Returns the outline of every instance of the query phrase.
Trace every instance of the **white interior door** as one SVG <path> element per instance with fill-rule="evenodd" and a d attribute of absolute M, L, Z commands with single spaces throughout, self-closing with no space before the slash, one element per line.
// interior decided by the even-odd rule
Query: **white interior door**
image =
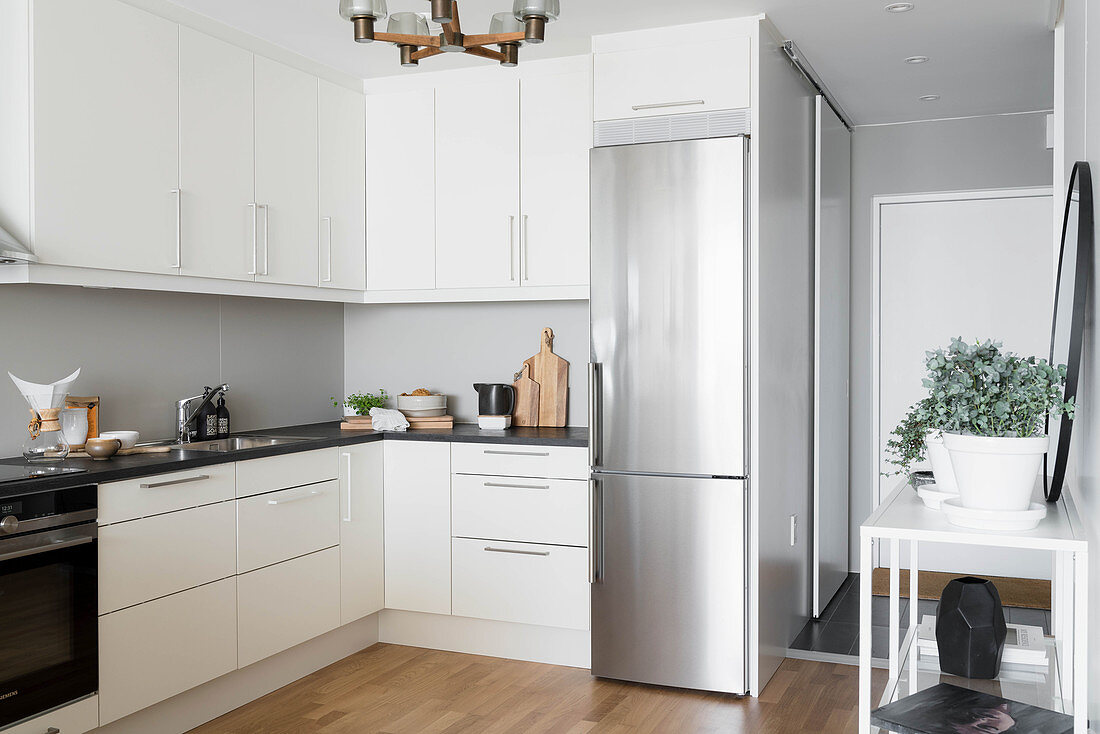
<path fill-rule="evenodd" d="M 849 380 L 851 133 L 819 95 L 816 102 L 815 189 L 815 321 L 813 519 L 813 616 L 817 617 L 839 589 L 848 575 L 849 453 Z"/>
<path fill-rule="evenodd" d="M 1046 355 L 1048 351 L 1055 262 L 1052 257 L 1052 199 L 1049 190 L 998 191 L 882 198 L 876 200 L 879 267 L 877 327 L 878 395 L 875 418 L 878 464 L 873 485 L 877 489 L 876 506 L 903 478 L 880 475 L 896 468 L 886 462 L 885 446 L 894 428 L 911 405 L 923 396 L 924 351 L 948 345 L 953 336 L 969 340 L 993 338 L 1003 342 L 1004 348 L 1025 355 Z M 1036 578 L 1050 578 L 1049 554 L 929 544 L 921 549 L 921 569 Z"/>

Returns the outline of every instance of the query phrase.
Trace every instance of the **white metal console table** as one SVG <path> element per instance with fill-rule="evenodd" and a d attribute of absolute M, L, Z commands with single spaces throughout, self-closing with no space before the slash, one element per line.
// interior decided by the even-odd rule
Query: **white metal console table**
<path fill-rule="evenodd" d="M 908 483 L 903 483 L 887 497 L 860 528 L 860 665 L 859 676 L 860 734 L 877 731 L 871 724 L 871 709 L 913 694 L 941 681 L 938 666 L 929 671 L 929 658 L 918 659 L 916 641 L 918 625 L 918 546 L 922 543 L 946 543 L 1049 551 L 1053 556 L 1052 638 L 1048 638 L 1048 668 L 1037 675 L 1020 675 L 1015 680 L 1029 680 L 1032 684 L 1005 683 L 1013 680 L 1014 666 L 1002 666 L 1002 686 L 1011 687 L 1015 695 L 1003 696 L 1074 716 L 1074 734 L 1088 734 L 1088 665 L 1087 661 L 1088 543 L 1070 491 L 1064 492 L 1062 501 L 1048 506 L 1048 514 L 1036 529 L 1022 533 L 973 530 L 952 526 L 941 512 L 927 509 Z M 882 698 L 873 704 L 871 686 L 872 590 L 873 543 L 880 540 L 889 551 L 890 576 L 889 678 Z M 899 627 L 901 542 L 908 542 L 910 578 L 909 628 L 903 639 Z M 951 678 L 950 683 L 984 689 L 990 682 Z M 1041 484 L 1037 489 L 1037 502 L 1042 499 Z M 959 567 L 965 569 L 965 559 L 960 559 Z"/>

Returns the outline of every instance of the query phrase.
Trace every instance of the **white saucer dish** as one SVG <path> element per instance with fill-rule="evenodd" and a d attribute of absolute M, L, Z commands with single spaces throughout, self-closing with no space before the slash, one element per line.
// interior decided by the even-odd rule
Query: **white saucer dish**
<path fill-rule="evenodd" d="M 926 506 L 930 509 L 935 510 L 942 510 L 941 504 L 944 500 L 958 498 L 959 494 L 951 492 L 946 492 L 939 489 L 937 483 L 929 483 L 917 487 L 917 493 Z"/>
<path fill-rule="evenodd" d="M 512 424 L 512 415 L 504 416 L 478 416 L 478 422 L 479 428 L 485 430 L 504 430 L 510 428 Z"/>
<path fill-rule="evenodd" d="M 999 531 L 1025 531 L 1035 529 L 1048 512 L 1044 503 L 1032 502 L 1028 510 L 1018 511 L 1003 511 L 965 508 L 958 497 L 942 500 L 941 509 L 951 524 L 972 529 Z"/>
<path fill-rule="evenodd" d="M 119 440 L 121 445 L 119 450 L 124 450 L 133 449 L 136 445 L 140 437 L 139 431 L 109 431 L 102 432 L 98 435 L 103 438 L 113 438 Z"/>

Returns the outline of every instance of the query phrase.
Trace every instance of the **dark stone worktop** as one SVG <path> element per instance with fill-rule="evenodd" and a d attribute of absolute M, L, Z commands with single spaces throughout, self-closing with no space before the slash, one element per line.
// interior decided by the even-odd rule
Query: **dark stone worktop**
<path fill-rule="evenodd" d="M 402 432 L 349 431 L 340 429 L 340 421 L 243 432 L 242 435 L 265 435 L 299 437 L 309 440 L 274 446 L 227 452 L 174 450 L 166 453 L 117 456 L 107 461 L 94 461 L 90 459 L 70 459 L 49 465 L 86 468 L 87 472 L 0 484 L 0 497 L 4 497 L 69 487 L 110 482 L 226 463 L 340 446 L 355 445 L 384 440 L 484 443 L 586 447 L 588 443 L 588 430 L 582 427 L 552 428 L 513 428 L 506 430 L 482 430 L 472 424 L 457 424 L 451 429 L 427 429 Z M 0 460 L 2 464 L 25 464 L 19 457 Z"/>

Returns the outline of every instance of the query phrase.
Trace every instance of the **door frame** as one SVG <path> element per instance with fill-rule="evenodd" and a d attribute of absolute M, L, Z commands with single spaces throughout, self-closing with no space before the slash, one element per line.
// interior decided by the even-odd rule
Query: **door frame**
<path fill-rule="evenodd" d="M 871 445 L 870 490 L 872 511 L 877 508 L 885 494 L 881 485 L 880 452 L 882 430 L 880 423 L 881 303 L 881 208 L 887 205 L 911 203 L 933 203 L 937 202 L 1049 197 L 1053 200 L 1053 186 L 1046 186 L 917 193 L 898 195 L 876 195 L 872 196 L 871 301 L 871 421 Z"/>

